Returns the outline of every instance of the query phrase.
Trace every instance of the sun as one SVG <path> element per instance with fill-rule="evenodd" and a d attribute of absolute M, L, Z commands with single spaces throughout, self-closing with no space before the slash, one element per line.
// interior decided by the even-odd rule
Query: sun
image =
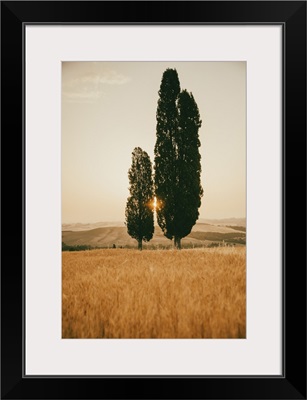
<path fill-rule="evenodd" d="M 150 207 L 155 213 L 157 209 L 157 200 L 155 196 L 148 204 L 149 208 Z"/>
<path fill-rule="evenodd" d="M 152 200 L 148 203 L 148 205 L 154 212 L 158 212 L 157 211 L 161 205 L 161 201 L 157 201 L 159 200 L 154 196 Z"/>
<path fill-rule="evenodd" d="M 153 202 L 153 210 L 156 211 L 157 207 L 157 199 L 158 198 L 154 197 Z"/>

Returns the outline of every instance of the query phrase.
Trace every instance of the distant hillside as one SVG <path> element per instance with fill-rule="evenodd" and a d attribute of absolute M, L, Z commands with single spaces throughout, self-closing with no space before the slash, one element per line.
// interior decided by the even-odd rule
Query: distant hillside
<path fill-rule="evenodd" d="M 246 227 L 246 218 L 228 218 L 224 219 L 199 219 L 199 222 L 202 223 L 208 223 L 212 225 L 232 226 L 241 226 Z"/>
<path fill-rule="evenodd" d="M 62 231 L 69 231 L 67 230 L 74 231 L 84 231 L 93 229 L 97 228 L 108 227 L 123 227 L 125 226 L 124 222 L 116 221 L 112 222 L 106 222 L 86 223 L 70 223 L 72 224 L 67 223 L 63 223 L 62 226 Z"/>
<path fill-rule="evenodd" d="M 62 223 L 62 231 L 85 231 L 94 229 L 98 228 L 111 227 L 125 227 L 124 222 L 120 221 L 114 221 L 110 222 L 106 222 L 86 223 Z M 209 225 L 226 226 L 231 226 L 246 227 L 246 218 L 229 218 L 227 219 L 198 219 L 196 226 L 205 224 Z"/>
<path fill-rule="evenodd" d="M 85 230 L 67 230 L 68 226 L 66 223 L 62 232 L 62 242 L 69 246 L 80 246 L 85 245 L 93 247 L 97 247 L 106 248 L 115 246 L 118 247 L 135 247 L 137 242 L 128 235 L 126 226 L 104 226 L 93 229 Z M 245 244 L 245 236 L 244 227 L 239 231 L 237 226 L 234 230 L 231 226 L 224 226 L 210 225 L 207 223 L 197 223 L 193 228 L 191 234 L 181 240 L 183 247 L 189 246 L 193 247 L 218 245 L 219 243 L 240 244 Z M 149 247 L 165 247 L 172 246 L 172 242 L 164 236 L 160 228 L 156 225 L 153 239 L 148 244 Z M 145 248 L 147 244 L 144 242 Z"/>

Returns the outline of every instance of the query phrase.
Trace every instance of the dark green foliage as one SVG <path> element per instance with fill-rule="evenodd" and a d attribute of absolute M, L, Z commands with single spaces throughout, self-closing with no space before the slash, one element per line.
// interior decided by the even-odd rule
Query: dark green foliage
<path fill-rule="evenodd" d="M 147 153 L 138 147 L 133 150 L 132 157 L 132 165 L 128 172 L 129 182 L 130 184 L 129 189 L 130 195 L 127 200 L 125 215 L 128 234 L 138 241 L 138 248 L 142 250 L 142 241 L 147 241 L 151 240 L 154 231 L 153 204 L 153 190 L 152 167 L 150 159 Z"/>
<path fill-rule="evenodd" d="M 198 133 L 201 123 L 200 117 L 197 105 L 195 102 L 193 95 L 184 90 L 179 95 L 178 101 L 179 119 L 177 141 L 177 179 L 178 185 L 176 215 L 176 235 L 180 238 L 187 236 L 191 231 L 197 220 L 199 215 L 198 209 L 201 204 L 201 197 L 203 193 L 200 180 L 201 168 L 201 157 L 199 151 L 200 143 Z"/>
<path fill-rule="evenodd" d="M 180 240 L 190 233 L 198 218 L 199 214 L 198 210 L 201 204 L 201 197 L 203 193 L 200 180 L 201 168 L 199 148 L 200 144 L 198 131 L 201 126 L 199 111 L 193 96 L 184 89 L 181 93 L 177 70 L 167 69 L 163 75 L 159 93 L 157 112 L 157 136 L 155 148 L 155 194 L 157 198 L 157 217 L 158 223 L 167 238 L 174 239 L 175 247 L 180 248 Z"/>
<path fill-rule="evenodd" d="M 177 70 L 168 69 L 164 72 L 160 88 L 158 104 L 156 117 L 157 123 L 156 133 L 157 137 L 154 150 L 155 158 L 155 194 L 158 202 L 157 213 L 157 221 L 163 232 L 167 238 L 172 239 L 175 233 L 174 226 L 174 220 L 175 200 L 176 194 L 175 190 L 176 186 L 176 137 L 178 129 L 178 116 L 177 99 L 180 92 L 180 87 Z"/>

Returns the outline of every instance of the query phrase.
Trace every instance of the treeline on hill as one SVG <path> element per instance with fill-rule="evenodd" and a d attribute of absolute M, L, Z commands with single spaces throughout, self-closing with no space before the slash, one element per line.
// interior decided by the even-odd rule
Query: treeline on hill
<path fill-rule="evenodd" d="M 62 242 L 62 251 L 76 251 L 95 250 L 104 249 L 109 248 L 107 249 L 114 248 L 112 249 L 121 248 L 132 248 L 132 246 L 120 246 L 122 245 L 116 246 L 116 244 L 112 244 L 111 246 L 94 246 L 82 244 L 83 245 L 67 245 L 66 243 Z"/>
<path fill-rule="evenodd" d="M 62 251 L 78 251 L 91 250 L 95 248 L 89 245 L 68 245 L 63 242 L 62 243 Z"/>

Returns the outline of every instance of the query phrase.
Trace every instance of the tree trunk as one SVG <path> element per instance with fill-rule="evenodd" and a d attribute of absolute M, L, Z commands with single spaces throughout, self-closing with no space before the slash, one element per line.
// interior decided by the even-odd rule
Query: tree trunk
<path fill-rule="evenodd" d="M 142 250 L 142 240 L 138 240 L 138 250 Z"/>
<path fill-rule="evenodd" d="M 179 250 L 181 249 L 181 239 L 180 237 L 176 237 L 175 235 L 174 240 L 174 247 Z"/>

